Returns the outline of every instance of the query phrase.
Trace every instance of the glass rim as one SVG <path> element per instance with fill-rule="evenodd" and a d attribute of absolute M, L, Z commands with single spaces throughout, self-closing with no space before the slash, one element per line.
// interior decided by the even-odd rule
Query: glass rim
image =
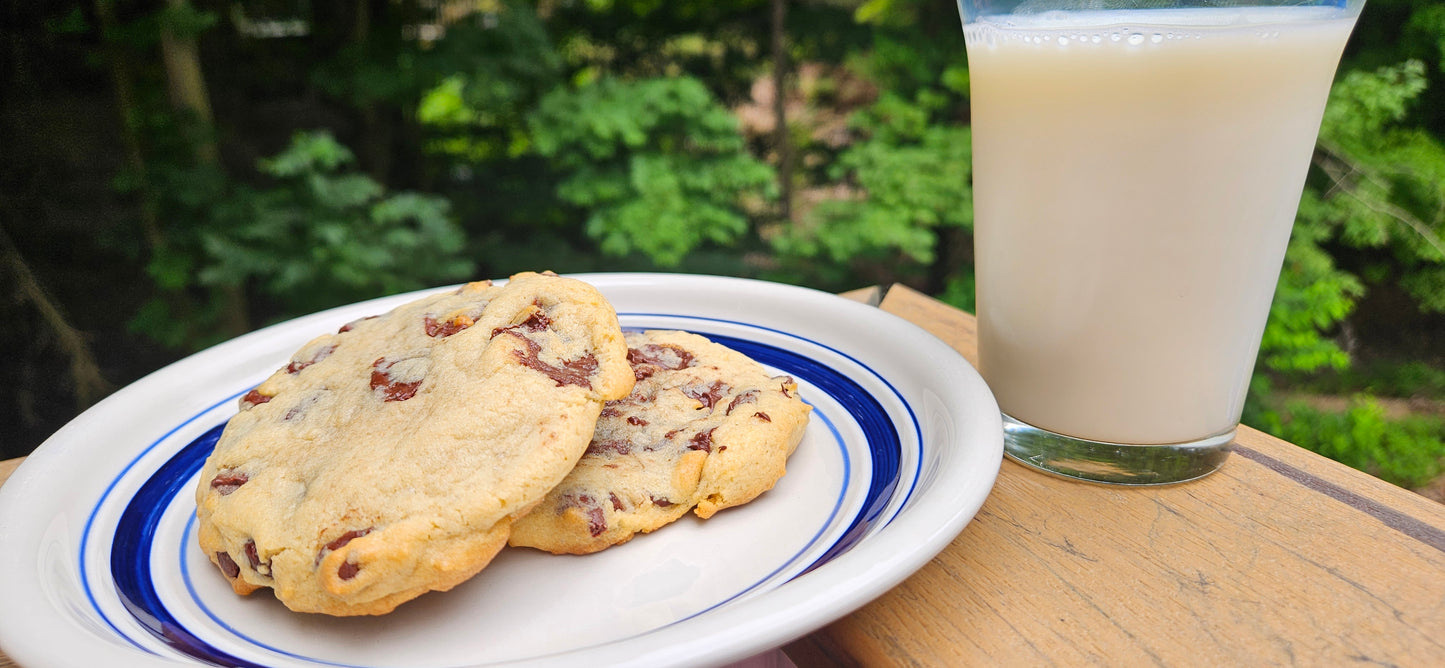
<path fill-rule="evenodd" d="M 1018 16 L 1022 17 L 1049 14 L 1074 14 L 1137 11 L 1154 13 L 1175 10 L 1225 9 L 1292 9 L 1315 8 L 1322 10 L 1334 9 L 1339 11 L 1334 16 L 1341 18 L 1357 17 L 1367 0 L 957 0 L 962 22 L 967 24 L 986 17 Z"/>

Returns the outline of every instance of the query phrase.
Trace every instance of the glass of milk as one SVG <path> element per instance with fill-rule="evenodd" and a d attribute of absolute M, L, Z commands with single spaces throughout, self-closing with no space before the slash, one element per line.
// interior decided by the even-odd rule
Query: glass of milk
<path fill-rule="evenodd" d="M 980 369 L 1005 414 L 1007 454 L 1026 465 L 1075 478 L 1121 484 L 1161 484 L 1198 478 L 1220 468 L 1229 454 L 1337 63 L 1364 1 L 1108 0 L 960 0 L 970 68 Z"/>

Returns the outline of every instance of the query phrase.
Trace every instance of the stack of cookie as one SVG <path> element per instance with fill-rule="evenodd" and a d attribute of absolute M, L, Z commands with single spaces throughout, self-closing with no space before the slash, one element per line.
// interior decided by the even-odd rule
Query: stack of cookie
<path fill-rule="evenodd" d="M 507 543 L 560 553 L 592 553 L 675 521 L 691 510 L 704 519 L 724 508 L 747 502 L 773 486 L 802 436 L 810 407 L 801 401 L 792 378 L 774 377 L 743 355 L 690 333 L 656 331 L 623 333 L 611 304 L 590 284 L 548 273 L 525 273 L 497 286 L 484 281 L 412 302 L 381 316 L 352 322 L 303 346 L 284 367 L 246 395 L 203 468 L 196 494 L 200 546 L 241 595 L 266 586 L 291 610 L 338 615 L 380 615 L 428 591 L 449 589 L 480 572 Z"/>

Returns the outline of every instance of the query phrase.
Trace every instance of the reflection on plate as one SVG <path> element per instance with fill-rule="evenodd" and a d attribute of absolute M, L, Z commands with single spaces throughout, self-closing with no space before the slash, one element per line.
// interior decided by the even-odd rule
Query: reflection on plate
<path fill-rule="evenodd" d="M 238 598 L 196 546 L 193 492 L 197 473 L 242 393 L 260 382 L 310 338 L 358 317 L 380 313 L 419 295 L 400 295 L 326 311 L 268 328 L 212 348 L 148 376 L 89 410 L 43 444 L 0 491 L 0 646 L 22 663 L 193 664 L 282 666 L 665 665 L 717 664 L 741 659 L 807 633 L 870 601 L 924 564 L 963 529 L 991 489 L 1003 453 L 997 406 L 975 370 L 938 339 L 883 311 L 816 291 L 743 279 L 655 274 L 578 275 L 601 289 L 617 309 L 624 328 L 684 329 L 707 336 L 798 380 L 803 398 L 815 407 L 805 436 L 779 485 L 755 501 L 702 522 L 690 515 L 665 529 L 588 557 L 556 556 L 525 549 L 506 549 L 484 572 L 450 592 L 428 594 L 381 618 L 335 618 L 291 613 L 265 592 Z"/>

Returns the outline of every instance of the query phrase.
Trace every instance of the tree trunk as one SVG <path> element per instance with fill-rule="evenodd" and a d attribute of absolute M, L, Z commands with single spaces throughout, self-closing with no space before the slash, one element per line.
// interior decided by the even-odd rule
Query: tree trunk
<path fill-rule="evenodd" d="M 175 109 L 192 113 L 202 128 L 208 130 L 214 126 L 214 119 L 200 61 L 198 43 L 193 35 L 178 35 L 168 26 L 163 26 L 160 37 L 163 60 L 167 75 L 169 99 Z M 207 132 L 204 136 L 191 136 L 197 159 L 202 164 L 215 165 L 219 163 L 219 154 L 214 140 Z M 167 0 L 173 10 L 187 5 L 186 0 Z"/>
<path fill-rule="evenodd" d="M 198 163 L 221 169 L 219 153 L 213 134 L 215 121 L 201 67 L 198 44 L 194 35 L 178 35 L 167 25 L 161 30 L 161 48 L 167 76 L 169 99 L 177 110 L 191 113 L 198 124 L 196 133 L 190 137 Z M 241 285 L 221 285 L 214 288 L 223 302 L 220 324 L 223 333 L 234 336 L 249 331 L 247 302 Z M 167 0 L 172 10 L 185 7 L 188 0 Z"/>
<path fill-rule="evenodd" d="M 373 99 L 358 100 L 362 132 L 360 152 L 364 169 L 377 183 L 388 184 L 391 170 L 391 154 L 393 138 L 393 125 L 384 104 Z M 364 52 L 364 48 L 369 39 L 372 21 L 372 9 L 368 0 L 357 0 L 357 9 L 350 40 L 355 48 Z"/>
<path fill-rule="evenodd" d="M 103 52 L 110 74 L 121 123 L 121 135 L 127 167 L 135 174 L 138 181 L 139 211 L 142 235 L 147 246 L 146 251 L 152 255 L 166 244 L 160 225 L 155 196 L 149 181 L 145 162 L 138 133 L 139 123 L 139 105 L 127 60 L 121 49 L 103 37 Z M 114 0 L 96 0 L 95 9 L 103 36 L 112 32 L 117 26 Z"/>
<path fill-rule="evenodd" d="M 0 269 L 9 269 L 0 274 L 10 273 L 14 278 L 16 297 L 34 306 L 44 325 L 53 334 L 58 345 L 69 361 L 71 380 L 73 384 L 77 411 L 86 408 L 110 392 L 113 388 L 104 378 L 83 333 L 71 325 L 54 301 L 46 293 L 25 260 L 4 229 L 0 227 Z"/>
<path fill-rule="evenodd" d="M 780 217 L 786 221 L 791 221 L 792 209 L 793 161 L 791 141 L 786 116 L 786 82 L 788 71 L 785 25 L 786 19 L 786 0 L 772 0 L 771 42 L 774 90 L 773 100 L 775 117 L 774 141 L 779 160 Z"/>

